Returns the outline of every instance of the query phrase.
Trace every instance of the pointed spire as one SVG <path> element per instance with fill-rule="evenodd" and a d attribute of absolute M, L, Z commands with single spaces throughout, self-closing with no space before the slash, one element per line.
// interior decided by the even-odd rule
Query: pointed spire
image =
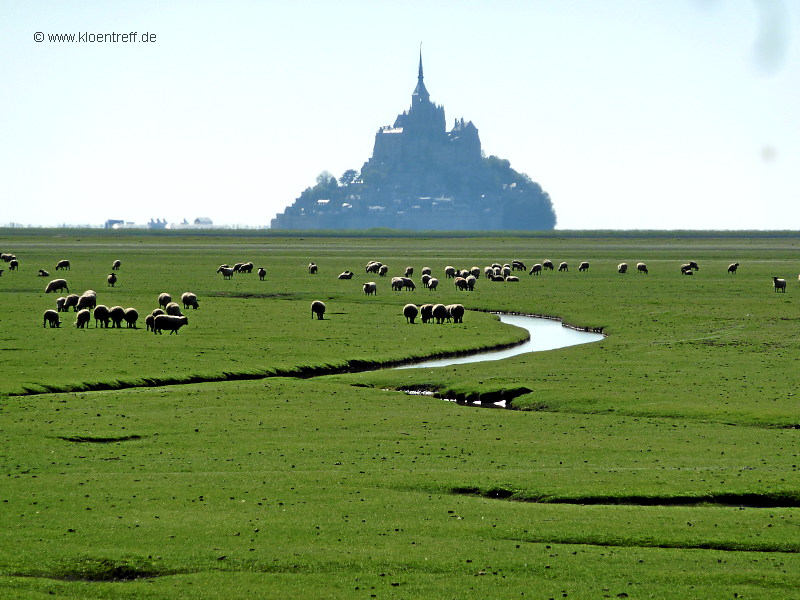
<path fill-rule="evenodd" d="M 420 43 L 419 65 L 418 72 L 418 80 L 417 85 L 412 95 L 412 102 L 417 101 L 429 101 L 429 94 L 423 82 L 423 71 L 421 47 L 423 43 Z"/>

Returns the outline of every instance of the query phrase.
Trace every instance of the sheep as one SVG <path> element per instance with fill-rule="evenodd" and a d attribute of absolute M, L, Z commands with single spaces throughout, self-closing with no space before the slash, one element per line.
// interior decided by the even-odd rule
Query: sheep
<path fill-rule="evenodd" d="M 494 275 L 494 269 L 490 266 L 485 266 L 483 272 L 485 277 L 490 278 Z"/>
<path fill-rule="evenodd" d="M 432 309 L 432 314 L 437 324 L 441 324 L 446 320 L 450 320 L 450 314 L 447 308 L 442 304 L 435 304 Z"/>
<path fill-rule="evenodd" d="M 170 335 L 174 333 L 177 334 L 179 329 L 183 326 L 188 324 L 188 317 L 184 316 L 166 315 L 158 315 L 154 318 L 153 329 L 153 334 L 162 334 L 163 329 L 170 331 Z"/>
<path fill-rule="evenodd" d="M 481 270 L 481 269 L 477 266 L 472 266 L 468 273 L 476 279 L 480 278 Z"/>
<path fill-rule="evenodd" d="M 129 307 L 124 310 L 124 319 L 126 322 L 128 328 L 137 328 L 138 312 L 135 308 Z"/>
<path fill-rule="evenodd" d="M 45 327 L 49 324 L 51 328 L 55 327 L 59 328 L 61 322 L 57 311 L 51 309 L 44 311 L 43 320 L 43 327 Z"/>
<path fill-rule="evenodd" d="M 166 305 L 165 310 L 166 314 L 172 316 L 182 316 L 182 312 L 177 302 L 171 302 Z"/>
<path fill-rule="evenodd" d="M 693 275 L 693 271 L 689 263 L 685 264 L 681 264 L 680 269 L 682 275 Z"/>
<path fill-rule="evenodd" d="M 414 268 L 411 266 L 407 266 L 405 269 L 404 273 L 404 277 L 412 277 L 413 275 Z"/>
<path fill-rule="evenodd" d="M 259 267 L 257 271 L 260 280 L 263 281 L 266 275 L 266 269 L 262 267 Z"/>
<path fill-rule="evenodd" d="M 548 259 L 543 259 L 542 264 L 543 269 L 552 270 L 550 271 L 554 270 L 554 266 L 552 261 Z"/>
<path fill-rule="evenodd" d="M 736 274 L 739 264 L 740 263 L 736 262 L 729 265 L 727 271 L 728 274 Z"/>
<path fill-rule="evenodd" d="M 0 253 L 0 260 L 4 261 L 5 262 L 9 262 L 13 259 L 16 258 L 14 254 L 8 253 Z"/>
<path fill-rule="evenodd" d="M 496 282 L 503 282 L 507 279 L 506 278 L 499 274 L 493 274 L 491 277 L 491 281 Z"/>
<path fill-rule="evenodd" d="M 243 262 L 239 262 L 235 263 L 233 267 L 232 267 L 234 272 L 236 273 L 240 272 L 241 267 L 246 263 Z"/>
<path fill-rule="evenodd" d="M 112 270 L 119 270 L 121 266 L 121 261 L 118 259 L 117 259 L 113 261 L 112 266 Z"/>
<path fill-rule="evenodd" d="M 363 284 L 363 290 L 366 295 L 377 295 L 377 286 L 376 282 L 368 282 Z"/>
<path fill-rule="evenodd" d="M 432 275 L 432 269 L 428 266 L 426 266 L 422 268 L 421 274 L 424 275 Z"/>
<path fill-rule="evenodd" d="M 773 277 L 773 286 L 775 292 L 780 292 L 785 293 L 786 289 L 786 280 L 778 277 Z"/>
<path fill-rule="evenodd" d="M 464 291 L 468 289 L 468 285 L 466 279 L 462 277 L 457 277 L 454 281 L 455 287 L 460 291 Z"/>
<path fill-rule="evenodd" d="M 314 262 L 310 262 L 307 268 L 309 274 L 316 274 L 318 270 L 317 266 Z"/>
<path fill-rule="evenodd" d="M 417 316 L 419 312 L 417 306 L 409 303 L 404 306 L 402 311 L 407 320 L 407 323 L 414 324 L 414 321 Z"/>
<path fill-rule="evenodd" d="M 110 312 L 108 307 L 104 305 L 100 304 L 95 307 L 93 313 L 96 324 L 96 327 L 102 327 L 107 328 L 110 320 Z"/>
<path fill-rule="evenodd" d="M 431 278 L 431 275 L 427 274 L 423 274 L 421 277 L 421 282 L 424 288 L 428 288 L 428 284 Z"/>
<path fill-rule="evenodd" d="M 49 272 L 43 269 L 39 269 L 37 276 L 40 277 L 48 277 L 50 276 Z"/>
<path fill-rule="evenodd" d="M 520 282 L 519 277 L 515 276 L 509 276 L 505 278 L 506 283 L 507 282 Z"/>
<path fill-rule="evenodd" d="M 172 302 L 172 298 L 170 294 L 166 292 L 161 292 L 158 297 L 158 301 L 159 307 L 164 308 L 171 302 Z"/>
<path fill-rule="evenodd" d="M 393 277 L 391 281 L 391 287 L 393 291 L 400 291 L 403 289 L 404 285 L 403 278 L 401 277 Z"/>
<path fill-rule="evenodd" d="M 323 301 L 316 300 L 311 303 L 311 314 L 312 320 L 316 314 L 318 320 L 323 320 L 324 314 L 326 310 L 326 306 Z"/>
<path fill-rule="evenodd" d="M 218 273 L 222 273 L 223 277 L 223 279 L 232 279 L 234 273 L 234 269 L 230 267 L 224 266 L 220 266 L 216 272 Z"/>
<path fill-rule="evenodd" d="M 86 327 L 89 322 L 91 318 L 91 311 L 87 309 L 83 309 L 78 311 L 76 317 L 75 326 L 82 329 Z"/>
<path fill-rule="evenodd" d="M 19 264 L 19 263 L 17 259 L 13 259 L 9 261 L 9 270 L 13 271 L 18 270 Z"/>
<path fill-rule="evenodd" d="M 190 307 L 195 310 L 199 308 L 199 306 L 196 294 L 187 291 L 181 295 L 181 299 L 184 306 L 184 309 L 188 309 Z"/>
<path fill-rule="evenodd" d="M 541 263 L 537 263 L 532 266 L 532 267 L 529 272 L 529 275 L 540 275 L 542 271 L 543 267 Z"/>
<path fill-rule="evenodd" d="M 568 272 L 568 263 L 566 262 L 562 262 L 559 264 L 558 271 L 559 272 Z"/>
<path fill-rule="evenodd" d="M 96 308 L 96 294 L 90 290 L 85 292 L 79 297 L 77 302 L 75 306 L 75 310 L 79 311 L 83 309 L 92 309 Z"/>
<path fill-rule="evenodd" d="M 619 274 L 623 274 L 627 273 L 628 265 L 628 264 L 624 262 L 617 264 L 617 271 Z"/>
<path fill-rule="evenodd" d="M 525 263 L 519 260 L 512 260 L 511 266 L 513 271 L 526 271 L 527 269 Z"/>
<path fill-rule="evenodd" d="M 431 277 L 428 281 L 428 289 L 431 291 L 435 290 L 438 286 L 439 282 L 440 281 L 436 278 Z"/>
<path fill-rule="evenodd" d="M 157 308 L 152 311 L 145 319 L 146 331 L 153 331 L 154 321 L 155 317 L 159 315 L 164 314 L 163 309 Z"/>
<path fill-rule="evenodd" d="M 366 264 L 365 271 L 367 273 L 377 273 L 382 265 L 382 263 L 378 261 L 370 261 Z"/>
<path fill-rule="evenodd" d="M 589 271 L 589 262 L 585 261 L 584 261 L 579 264 L 579 272 Z"/>
<path fill-rule="evenodd" d="M 444 270 L 446 278 L 455 278 L 456 276 L 456 270 L 453 266 L 447 265 Z"/>
<path fill-rule="evenodd" d="M 470 291 L 474 291 L 476 283 L 476 277 L 472 275 L 470 275 L 466 277 L 467 289 Z"/>
<path fill-rule="evenodd" d="M 407 277 L 402 277 L 403 285 L 403 289 L 413 291 L 416 289 L 415 282 L 414 284 L 413 280 Z"/>
<path fill-rule="evenodd" d="M 388 265 L 383 264 L 379 267 L 378 272 L 380 277 L 386 277 L 389 268 Z"/>
<path fill-rule="evenodd" d="M 63 297 L 59 297 L 56 301 L 56 308 L 57 312 L 66 312 L 64 308 L 65 303 L 66 301 L 66 297 L 61 296 Z"/>
<path fill-rule="evenodd" d="M 501 270 L 501 275 L 504 277 L 511 275 L 512 271 L 511 267 L 508 265 L 504 265 Z"/>
<path fill-rule="evenodd" d="M 240 265 L 239 272 L 241 273 L 245 273 L 252 274 L 252 271 L 255 265 L 251 262 L 247 262 Z"/>
<path fill-rule="evenodd" d="M 66 279 L 54 279 L 49 282 L 46 287 L 45 292 L 46 293 L 54 292 L 64 290 L 69 293 Z"/>
<path fill-rule="evenodd" d="M 63 308 L 64 312 L 68 312 L 70 308 L 73 308 L 73 312 L 77 312 L 77 305 L 80 297 L 76 294 L 71 294 L 66 296 Z"/>
<path fill-rule="evenodd" d="M 689 261 L 688 265 L 689 265 L 691 269 L 696 271 L 699 270 L 699 266 L 697 262 L 695 261 Z"/>
<path fill-rule="evenodd" d="M 432 320 L 433 316 L 432 314 L 433 304 L 424 304 L 420 306 L 419 311 L 420 317 L 423 324 L 427 323 Z"/>
<path fill-rule="evenodd" d="M 125 309 L 121 306 L 114 306 L 109 309 L 109 317 L 112 323 L 112 328 L 121 328 L 121 324 L 124 319 L 125 315 Z"/>
<path fill-rule="evenodd" d="M 346 270 L 338 275 L 338 279 L 343 280 L 347 280 L 352 279 L 354 273 L 348 270 Z"/>
<path fill-rule="evenodd" d="M 637 274 L 640 273 L 648 274 L 648 269 L 645 263 L 641 262 L 637 263 Z"/>
<path fill-rule="evenodd" d="M 55 266 L 55 270 L 71 270 L 70 260 L 59 260 Z"/>
<path fill-rule="evenodd" d="M 117 282 L 117 278 L 116 274 L 112 272 L 112 273 L 107 276 L 107 285 L 111 287 L 115 287 L 115 283 Z"/>
<path fill-rule="evenodd" d="M 454 304 L 446 306 L 446 307 L 454 323 L 463 323 L 463 317 L 465 310 L 462 304 Z"/>

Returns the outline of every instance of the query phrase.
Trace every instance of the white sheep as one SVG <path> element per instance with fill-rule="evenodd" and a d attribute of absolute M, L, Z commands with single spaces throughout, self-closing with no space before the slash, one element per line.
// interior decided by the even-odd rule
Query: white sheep
<path fill-rule="evenodd" d="M 182 312 L 177 302 L 171 302 L 166 305 L 165 310 L 166 314 L 172 316 L 182 316 Z"/>
<path fill-rule="evenodd" d="M 59 297 L 56 301 L 56 308 L 57 312 L 66 312 L 64 308 L 64 306 L 66 302 L 66 297 Z"/>
<path fill-rule="evenodd" d="M 780 292 L 785 293 L 786 289 L 786 280 L 778 277 L 773 277 L 773 284 L 775 292 Z"/>
<path fill-rule="evenodd" d="M 404 285 L 403 278 L 401 277 L 393 277 L 391 280 L 391 287 L 393 291 L 400 291 L 403 289 Z"/>
<path fill-rule="evenodd" d="M 91 318 L 91 311 L 87 309 L 83 309 L 77 312 L 76 317 L 75 326 L 82 329 L 86 327 L 89 322 Z"/>
<path fill-rule="evenodd" d="M 97 303 L 96 293 L 92 290 L 88 290 L 79 297 L 77 302 L 75 306 L 75 310 L 79 311 L 83 309 L 93 309 L 96 307 Z"/>
<path fill-rule="evenodd" d="M 316 300 L 311 303 L 311 315 L 312 319 L 316 315 L 319 320 L 323 319 L 326 310 L 326 306 L 323 301 Z"/>
<path fill-rule="evenodd" d="M 476 277 L 472 275 L 470 275 L 466 277 L 467 289 L 470 291 L 474 291 L 476 283 Z"/>
<path fill-rule="evenodd" d="M 454 304 L 446 306 L 447 310 L 454 323 L 463 323 L 463 317 L 465 312 L 465 308 L 460 304 Z"/>
<path fill-rule="evenodd" d="M 446 320 L 450 320 L 450 314 L 447 308 L 442 304 L 435 304 L 432 309 L 432 315 L 435 320 L 437 324 L 441 324 Z"/>
<path fill-rule="evenodd" d="M 456 277 L 454 280 L 454 284 L 458 291 L 464 291 L 468 289 L 468 284 L 466 279 L 462 277 Z"/>
<path fill-rule="evenodd" d="M 419 311 L 416 305 L 412 304 L 406 304 L 403 308 L 403 315 L 407 318 L 407 323 L 414 324 L 414 321 L 417 316 Z"/>
<path fill-rule="evenodd" d="M 377 295 L 377 286 L 376 282 L 368 282 L 363 285 L 363 290 L 366 295 Z"/>
<path fill-rule="evenodd" d="M 159 294 L 158 301 L 159 307 L 164 308 L 172 301 L 172 296 L 168 293 L 164 292 Z"/>
<path fill-rule="evenodd" d="M 436 278 L 431 277 L 428 281 L 428 289 L 432 291 L 437 289 L 439 283 L 439 280 Z"/>
<path fill-rule="evenodd" d="M 77 304 L 79 300 L 79 296 L 76 294 L 70 294 L 66 296 L 63 308 L 64 312 L 68 312 L 70 308 L 73 308 L 73 311 L 77 311 Z"/>
<path fill-rule="evenodd" d="M 220 266 L 216 272 L 218 273 L 222 273 L 223 277 L 223 279 L 232 279 L 234 271 L 234 269 L 230 267 L 222 266 Z"/>
<path fill-rule="evenodd" d="M 98 304 L 94 309 L 93 315 L 95 319 L 96 324 L 96 328 L 101 327 L 107 328 L 110 320 L 110 313 L 109 309 L 106 305 Z"/>
<path fill-rule="evenodd" d="M 162 334 L 163 329 L 170 331 L 170 335 L 173 333 L 177 334 L 179 329 L 183 326 L 188 324 L 188 317 L 184 316 L 166 315 L 158 315 L 154 317 L 153 330 L 154 334 Z"/>
<path fill-rule="evenodd" d="M 125 309 L 121 306 L 114 306 L 109 309 L 109 317 L 112 323 L 112 328 L 121 328 L 121 324 L 125 317 Z"/>
<path fill-rule="evenodd" d="M 43 319 L 43 327 L 45 327 L 49 324 L 51 328 L 56 327 L 56 328 L 60 327 L 61 322 L 57 311 L 50 309 L 44 312 Z"/>
<path fill-rule="evenodd" d="M 427 323 L 432 320 L 433 316 L 432 314 L 433 304 L 422 304 L 419 309 L 420 317 L 423 324 Z"/>
<path fill-rule="evenodd" d="M 64 279 L 54 279 L 48 283 L 46 287 L 45 292 L 46 293 L 54 292 L 64 290 L 69 294 L 69 290 L 67 286 L 67 281 Z"/>
<path fill-rule="evenodd" d="M 187 291 L 181 295 L 181 299 L 185 309 L 191 308 L 195 309 L 199 308 L 199 306 L 196 294 Z"/>

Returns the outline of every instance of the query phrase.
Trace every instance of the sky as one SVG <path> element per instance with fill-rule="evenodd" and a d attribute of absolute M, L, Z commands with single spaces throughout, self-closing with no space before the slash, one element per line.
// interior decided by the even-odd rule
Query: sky
<path fill-rule="evenodd" d="M 0 225 L 99 225 L 112 218 L 141 224 L 155 218 L 174 223 L 206 216 L 216 224 L 265 227 L 325 170 L 339 177 L 346 169 L 359 169 L 371 155 L 376 131 L 410 106 L 421 46 L 426 86 L 433 102 L 444 106 L 449 128 L 457 117 L 472 121 L 478 129 L 485 154 L 503 157 L 549 192 L 557 215 L 557 229 L 800 229 L 800 3 L 789 0 L 479 0 L 382 2 L 377 0 L 151 1 L 0 0 Z M 88 41 L 56 42 L 51 35 L 80 34 Z M 119 41 L 91 42 L 90 35 L 115 33 Z"/>

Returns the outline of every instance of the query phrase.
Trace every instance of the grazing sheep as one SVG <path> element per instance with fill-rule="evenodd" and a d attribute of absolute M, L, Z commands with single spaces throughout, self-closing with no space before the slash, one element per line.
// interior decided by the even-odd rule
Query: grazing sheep
<path fill-rule="evenodd" d="M 49 272 L 43 269 L 39 269 L 37 276 L 40 277 L 48 277 L 50 276 Z"/>
<path fill-rule="evenodd" d="M 413 272 L 414 270 L 412 266 L 407 266 L 405 269 L 404 273 L 404 277 L 411 277 L 413 276 Z"/>
<path fill-rule="evenodd" d="M 628 264 L 624 262 L 618 264 L 617 269 L 618 273 L 622 274 L 626 273 L 628 268 Z"/>
<path fill-rule="evenodd" d="M 171 295 L 165 292 L 158 295 L 158 301 L 159 307 L 164 308 L 172 301 Z"/>
<path fill-rule="evenodd" d="M 80 297 L 76 294 L 71 294 L 66 296 L 63 308 L 64 312 L 68 312 L 70 308 L 73 308 L 73 311 L 77 312 L 77 305 Z"/>
<path fill-rule="evenodd" d="M 119 270 L 121 266 L 121 261 L 118 259 L 117 259 L 113 261 L 112 266 L 112 270 Z"/>
<path fill-rule="evenodd" d="M 66 297 L 59 297 L 56 301 L 56 308 L 57 312 L 66 312 L 64 308 L 65 303 L 66 301 Z"/>
<path fill-rule="evenodd" d="M 637 274 L 640 273 L 648 274 L 648 269 L 645 263 L 641 262 L 637 263 Z"/>
<path fill-rule="evenodd" d="M 729 265 L 727 271 L 728 274 L 736 274 L 739 264 L 738 262 Z"/>
<path fill-rule="evenodd" d="M 112 273 L 107 276 L 107 284 L 112 287 L 114 287 L 116 282 L 117 282 L 117 278 L 116 274 Z"/>
<path fill-rule="evenodd" d="M 55 270 L 71 270 L 70 260 L 59 260 L 55 266 Z"/>
<path fill-rule="evenodd" d="M 260 280 L 263 281 L 266 275 L 266 269 L 262 267 L 258 268 L 257 273 L 259 277 Z"/>
<path fill-rule="evenodd" d="M 543 268 L 542 264 L 537 263 L 532 266 L 532 267 L 529 272 L 529 275 L 533 274 L 534 275 L 540 275 L 543 269 Z"/>
<path fill-rule="evenodd" d="M 48 322 L 51 328 L 56 327 L 60 327 L 61 322 L 57 311 L 51 309 L 44 311 L 43 320 L 43 327 L 47 327 Z"/>
<path fill-rule="evenodd" d="M 542 261 L 542 265 L 543 269 L 552 270 L 550 271 L 554 270 L 554 266 L 552 261 L 548 259 L 546 259 Z"/>
<path fill-rule="evenodd" d="M 447 265 L 444 270 L 446 278 L 455 278 L 456 276 L 456 270 L 453 266 Z"/>
<path fill-rule="evenodd" d="M 170 335 L 174 333 L 177 334 L 179 329 L 183 326 L 188 324 L 188 317 L 184 316 L 166 315 L 158 315 L 154 318 L 153 329 L 153 334 L 162 334 L 163 329 L 170 331 Z"/>
<path fill-rule="evenodd" d="M 413 304 L 406 304 L 403 308 L 403 315 L 407 318 L 407 323 L 414 324 L 414 321 L 417 316 L 419 312 L 417 306 Z"/>
<path fill-rule="evenodd" d="M 416 286 L 412 279 L 411 279 L 407 277 L 402 277 L 403 284 L 403 288 L 406 290 L 414 291 L 416 288 Z"/>
<path fill-rule="evenodd" d="M 366 295 L 377 295 L 377 286 L 376 282 L 368 282 L 363 284 L 363 290 Z"/>
<path fill-rule="evenodd" d="M 584 261 L 579 264 L 579 269 L 578 267 L 579 272 L 589 271 L 589 262 L 585 261 Z"/>
<path fill-rule="evenodd" d="M 426 266 L 422 268 L 421 274 L 424 275 L 432 275 L 432 270 L 430 267 Z"/>
<path fill-rule="evenodd" d="M 483 271 L 485 277 L 490 278 L 494 275 L 494 269 L 490 266 L 486 266 Z"/>
<path fill-rule="evenodd" d="M 432 291 L 436 289 L 438 286 L 439 282 L 440 281 L 436 278 L 431 277 L 428 281 L 428 289 Z"/>
<path fill-rule="evenodd" d="M 166 305 L 165 310 L 166 314 L 172 316 L 182 316 L 182 312 L 177 302 L 171 302 Z"/>
<path fill-rule="evenodd" d="M 382 265 L 382 263 L 378 261 L 370 261 L 366 264 L 365 271 L 367 273 L 377 273 Z"/>
<path fill-rule="evenodd" d="M 428 288 L 428 284 L 431 278 L 431 275 L 427 274 L 423 274 L 421 277 L 421 282 L 424 288 Z"/>
<path fill-rule="evenodd" d="M 505 281 L 508 282 L 520 282 L 519 277 L 515 276 L 507 276 L 509 277 L 505 277 Z"/>
<path fill-rule="evenodd" d="M 558 271 L 561 272 L 568 272 L 568 263 L 566 262 L 562 262 L 559 264 Z"/>
<path fill-rule="evenodd" d="M 240 273 L 245 273 L 252 274 L 252 271 L 255 265 L 251 262 L 247 262 L 240 265 L 239 270 Z"/>
<path fill-rule="evenodd" d="M 45 292 L 46 293 L 54 292 L 64 290 L 69 294 L 69 290 L 67 286 L 67 281 L 64 279 L 54 279 L 49 282 L 46 287 Z"/>
<path fill-rule="evenodd" d="M 95 307 L 93 313 L 95 320 L 96 324 L 96 328 L 101 327 L 107 328 L 110 320 L 110 312 L 108 307 L 104 305 L 100 304 Z"/>
<path fill-rule="evenodd" d="M 384 264 L 379 267 L 378 272 L 380 277 L 384 277 L 387 275 L 389 266 Z"/>
<path fill-rule="evenodd" d="M 9 261 L 9 270 L 13 271 L 18 270 L 19 264 L 19 263 L 17 259 L 13 259 Z"/>
<path fill-rule="evenodd" d="M 318 320 L 322 320 L 324 316 L 326 309 L 326 305 L 322 301 L 316 300 L 311 303 L 311 313 L 312 319 L 316 315 Z"/>
<path fill-rule="evenodd" d="M 153 331 L 154 321 L 155 317 L 164 313 L 162 309 L 158 308 L 153 310 L 145 319 L 146 331 Z"/>
<path fill-rule="evenodd" d="M 512 260 L 511 266 L 513 271 L 526 271 L 527 269 L 526 265 L 522 261 L 518 260 Z"/>
<path fill-rule="evenodd" d="M 470 275 L 466 277 L 467 289 L 470 291 L 474 291 L 475 286 L 477 281 L 475 276 L 471 275 Z"/>
<path fill-rule="evenodd" d="M 0 260 L 4 261 L 5 262 L 9 262 L 13 259 L 16 258 L 14 254 L 8 253 L 0 253 Z"/>
<path fill-rule="evenodd" d="M 242 262 L 239 262 L 234 264 L 233 269 L 234 272 L 238 273 L 243 265 L 246 263 Z"/>
<path fill-rule="evenodd" d="M 685 264 L 681 264 L 680 269 L 682 275 L 693 275 L 693 271 L 689 263 Z"/>
<path fill-rule="evenodd" d="M 317 266 L 314 262 L 310 262 L 308 266 L 308 273 L 311 274 L 316 274 L 318 270 Z"/>
<path fill-rule="evenodd" d="M 780 292 L 785 293 L 786 289 L 786 280 L 778 277 L 773 277 L 773 284 L 775 292 Z"/>
<path fill-rule="evenodd" d="M 96 294 L 92 290 L 88 290 L 82 294 L 79 298 L 75 307 L 75 311 L 79 311 L 83 309 L 92 309 L 96 308 Z"/>
<path fill-rule="evenodd" d="M 463 305 L 459 304 L 454 304 L 446 306 L 446 307 L 454 323 L 463 323 L 463 318 L 465 311 Z"/>
<path fill-rule="evenodd" d="M 435 304 L 432 309 L 432 315 L 435 320 L 437 324 L 441 324 L 446 320 L 450 320 L 450 314 L 447 308 L 442 304 Z"/>
<path fill-rule="evenodd" d="M 353 278 L 353 272 L 346 270 L 338 275 L 338 279 L 344 280 L 348 280 Z"/>
<path fill-rule="evenodd" d="M 114 306 L 109 309 L 109 317 L 112 323 L 112 328 L 121 328 L 121 324 L 124 319 L 125 313 L 125 309 L 121 306 Z"/>
<path fill-rule="evenodd" d="M 181 295 L 181 299 L 185 309 L 191 308 L 195 309 L 199 308 L 199 306 L 196 294 L 187 291 Z"/>
<path fill-rule="evenodd" d="M 403 289 L 404 285 L 403 278 L 401 277 L 393 277 L 391 280 L 391 287 L 393 291 L 400 291 Z"/>
<path fill-rule="evenodd" d="M 427 323 L 432 320 L 433 316 L 432 314 L 433 304 L 422 304 L 419 309 L 420 317 L 423 324 Z"/>
<path fill-rule="evenodd" d="M 455 287 L 460 291 L 464 291 L 468 289 L 468 285 L 466 279 L 462 277 L 458 277 L 454 279 L 454 281 Z"/>
<path fill-rule="evenodd" d="M 222 266 L 220 266 L 216 272 L 218 273 L 222 273 L 223 277 L 223 279 L 232 279 L 234 273 L 234 269 L 230 267 Z"/>
<path fill-rule="evenodd" d="M 126 322 L 128 328 L 132 328 L 137 329 L 138 312 L 135 308 L 129 307 L 124 310 L 124 319 Z"/>
<path fill-rule="evenodd" d="M 469 271 L 469 274 L 475 278 L 476 279 L 480 278 L 481 273 L 481 269 L 477 266 L 473 266 Z"/>
<path fill-rule="evenodd" d="M 91 317 L 91 311 L 87 309 L 83 309 L 78 311 L 76 317 L 75 326 L 82 329 L 85 328 L 90 321 Z"/>

